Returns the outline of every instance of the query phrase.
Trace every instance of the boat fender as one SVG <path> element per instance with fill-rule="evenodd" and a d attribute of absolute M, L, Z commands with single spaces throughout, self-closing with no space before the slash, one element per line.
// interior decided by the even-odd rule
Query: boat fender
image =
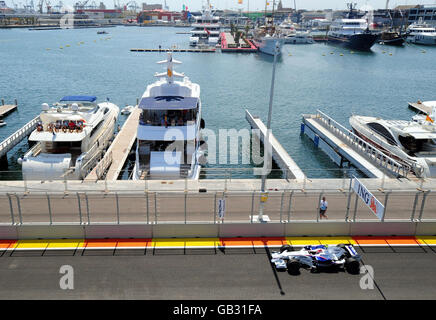
<path fill-rule="evenodd" d="M 203 118 L 201 118 L 200 124 L 200 128 L 203 129 L 205 128 L 205 122 Z"/>

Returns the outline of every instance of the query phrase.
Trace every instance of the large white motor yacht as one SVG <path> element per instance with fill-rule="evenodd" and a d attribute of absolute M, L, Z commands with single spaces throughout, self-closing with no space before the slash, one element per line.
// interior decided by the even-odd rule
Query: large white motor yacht
<path fill-rule="evenodd" d="M 201 118 L 200 86 L 190 81 L 188 77 L 173 71 L 173 65 L 181 63 L 172 58 L 172 53 L 168 53 L 168 59 L 157 63 L 167 63 L 167 72 L 155 74 L 160 79 L 147 87 L 138 106 L 142 109 L 137 132 L 137 139 L 136 158 L 132 176 L 133 180 L 146 179 L 198 179 L 200 171 L 199 159 L 201 155 L 200 146 L 200 129 L 204 127 L 204 122 Z M 175 77 L 183 79 L 175 82 Z"/>
<path fill-rule="evenodd" d="M 193 29 L 191 31 L 190 42 L 190 46 L 206 45 L 209 46 L 216 46 L 219 41 L 220 35 L 220 25 L 218 16 L 214 16 L 211 7 L 209 0 L 208 0 L 207 5 L 203 8 L 201 17 L 194 17 L 196 21 L 192 25 Z"/>
<path fill-rule="evenodd" d="M 392 120 L 384 120 L 380 118 L 354 115 L 348 120 L 355 133 L 371 144 L 377 147 L 390 156 L 398 160 L 411 166 L 415 174 L 420 177 L 436 177 L 436 125 L 431 117 L 418 121 Z"/>
<path fill-rule="evenodd" d="M 411 24 L 407 29 L 407 34 L 406 41 L 412 43 L 426 45 L 436 45 L 436 28 L 423 23 L 421 19 L 418 23 Z"/>
<path fill-rule="evenodd" d="M 79 179 L 84 179 L 104 153 L 114 135 L 115 126 L 119 112 L 119 107 L 110 102 L 96 103 L 96 96 L 66 96 L 51 107 L 45 102 L 42 106 L 42 112 L 36 128 L 29 137 L 29 142 L 34 144 L 32 148 L 25 153 L 22 159 L 17 159 L 22 166 L 23 179 L 34 180 Z"/>

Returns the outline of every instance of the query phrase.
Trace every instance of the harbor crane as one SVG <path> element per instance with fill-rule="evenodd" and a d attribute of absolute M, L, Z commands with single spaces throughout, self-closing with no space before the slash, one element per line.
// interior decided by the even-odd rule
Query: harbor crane
<path fill-rule="evenodd" d="M 75 3 L 74 8 L 77 13 L 78 10 L 82 10 L 86 8 L 85 7 L 89 1 L 90 0 L 83 0 L 85 1 L 77 2 Z"/>
<path fill-rule="evenodd" d="M 47 13 L 49 13 L 51 10 L 51 5 L 50 0 L 40 0 L 38 4 L 38 11 L 39 13 L 43 13 L 43 8 L 45 2 L 45 4 L 47 9 Z"/>
<path fill-rule="evenodd" d="M 137 5 L 136 1 L 130 1 L 128 2 L 123 6 L 124 10 L 130 9 L 128 10 L 132 11 L 137 12 L 137 11 L 139 8 L 138 3 Z"/>

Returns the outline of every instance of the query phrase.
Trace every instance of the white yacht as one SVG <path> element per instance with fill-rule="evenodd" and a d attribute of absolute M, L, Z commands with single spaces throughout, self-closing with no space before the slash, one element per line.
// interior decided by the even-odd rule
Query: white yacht
<path fill-rule="evenodd" d="M 295 31 L 295 33 L 286 35 L 285 38 L 284 43 L 287 44 L 313 44 L 314 42 L 313 38 L 310 31 Z"/>
<path fill-rule="evenodd" d="M 271 19 L 267 19 L 266 24 L 263 26 L 259 27 L 254 30 L 254 36 L 253 41 L 256 46 L 260 52 L 270 55 L 274 55 L 276 50 L 277 43 L 279 47 L 277 54 L 281 54 L 282 47 L 285 41 L 285 39 L 282 34 L 279 28 L 275 28 L 272 17 Z"/>
<path fill-rule="evenodd" d="M 421 19 L 418 23 L 411 24 L 407 29 L 407 34 L 406 41 L 412 43 L 426 45 L 436 45 L 436 28 L 428 25 L 424 23 L 423 24 Z"/>
<path fill-rule="evenodd" d="M 209 46 L 216 46 L 219 41 L 220 37 L 220 25 L 218 16 L 214 16 L 211 7 L 209 0 L 207 2 L 207 6 L 203 7 L 202 14 L 200 17 L 194 17 L 196 21 L 192 25 L 193 29 L 191 31 L 190 42 L 190 46 L 206 45 Z"/>
<path fill-rule="evenodd" d="M 119 107 L 110 102 L 96 103 L 96 96 L 66 96 L 51 107 L 46 103 L 42 104 L 42 112 L 36 128 L 29 137 L 29 142 L 35 144 L 18 161 L 22 166 L 23 179 L 30 180 L 82 179 L 92 170 L 107 148 L 114 135 L 114 131 L 119 112 Z"/>
<path fill-rule="evenodd" d="M 436 126 L 433 118 L 423 119 L 416 121 L 394 120 L 384 120 L 380 118 L 354 115 L 348 120 L 355 133 L 371 144 L 377 147 L 390 156 L 398 160 L 411 166 L 415 174 L 420 177 L 436 177 Z"/>
<path fill-rule="evenodd" d="M 204 127 L 204 122 L 201 118 L 200 86 L 190 81 L 188 77 L 173 71 L 173 65 L 181 63 L 172 58 L 171 51 L 166 60 L 158 62 L 167 64 L 167 72 L 154 75 L 160 79 L 147 87 L 139 103 L 141 111 L 137 133 L 137 139 L 136 158 L 132 176 L 133 180 L 146 179 L 179 179 L 183 178 L 198 179 L 200 171 L 199 160 L 201 156 L 200 145 L 200 129 Z M 174 81 L 177 76 L 182 81 Z"/>

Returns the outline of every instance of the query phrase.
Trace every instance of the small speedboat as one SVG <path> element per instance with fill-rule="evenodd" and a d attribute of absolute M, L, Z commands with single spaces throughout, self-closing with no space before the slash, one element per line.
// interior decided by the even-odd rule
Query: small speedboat
<path fill-rule="evenodd" d="M 108 32 L 104 31 L 98 31 L 97 34 L 108 34 Z"/>
<path fill-rule="evenodd" d="M 0 127 L 6 126 L 7 123 L 3 120 L 0 119 Z"/>
<path fill-rule="evenodd" d="M 135 107 L 131 105 L 129 105 L 125 107 L 121 110 L 121 114 L 126 115 L 132 114 L 131 113 Z"/>

